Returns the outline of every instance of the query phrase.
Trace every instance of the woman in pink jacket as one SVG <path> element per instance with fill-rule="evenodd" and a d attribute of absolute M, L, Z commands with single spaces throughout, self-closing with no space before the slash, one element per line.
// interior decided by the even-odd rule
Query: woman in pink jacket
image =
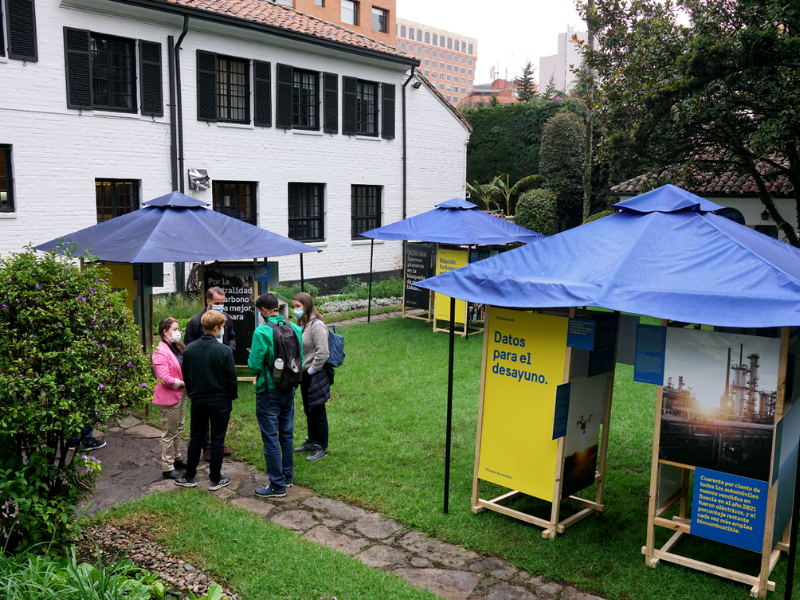
<path fill-rule="evenodd" d="M 167 317 L 159 323 L 158 330 L 161 340 L 152 357 L 152 362 L 158 382 L 155 388 L 153 403 L 159 406 L 161 412 L 162 432 L 161 440 L 162 450 L 162 474 L 164 478 L 177 479 L 183 475 L 176 469 L 186 469 L 187 463 L 182 459 L 181 448 L 181 435 L 184 430 L 187 399 L 182 371 L 183 353 L 184 345 L 181 341 L 178 320 Z"/>

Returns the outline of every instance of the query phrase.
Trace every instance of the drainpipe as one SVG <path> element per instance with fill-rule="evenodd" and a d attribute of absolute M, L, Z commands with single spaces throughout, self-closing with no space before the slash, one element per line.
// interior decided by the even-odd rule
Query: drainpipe
<path fill-rule="evenodd" d="M 402 160 L 402 191 L 403 195 L 402 214 L 402 218 L 406 220 L 407 214 L 407 139 L 406 116 L 406 88 L 415 75 L 415 67 L 411 66 L 411 73 L 409 77 L 402 86 L 401 90 L 402 98 L 402 115 L 403 119 L 402 130 L 402 143 L 403 147 Z"/>
<path fill-rule="evenodd" d="M 177 110 L 177 135 L 178 141 L 179 191 L 184 194 L 185 188 L 184 165 L 184 146 L 182 114 L 182 96 L 181 83 L 180 52 L 181 44 L 188 31 L 189 17 L 185 15 L 183 28 L 182 32 L 175 46 L 174 53 L 176 76 Z"/>
<path fill-rule="evenodd" d="M 172 186 L 173 191 L 178 191 L 178 177 L 179 173 L 178 164 L 176 113 L 175 84 L 175 71 L 174 36 L 168 36 L 168 61 L 169 83 L 170 136 L 171 143 L 170 154 L 170 162 Z"/>

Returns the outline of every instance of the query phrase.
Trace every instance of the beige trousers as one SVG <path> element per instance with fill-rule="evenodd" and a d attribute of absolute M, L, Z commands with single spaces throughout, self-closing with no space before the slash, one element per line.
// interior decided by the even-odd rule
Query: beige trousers
<path fill-rule="evenodd" d="M 180 401 L 173 405 L 167 406 L 159 405 L 161 413 L 162 437 L 161 435 L 162 457 L 162 471 L 170 471 L 174 469 L 173 463 L 182 459 L 181 448 L 181 435 L 184 430 L 185 424 L 185 417 L 187 402 L 187 396 L 184 390 Z"/>

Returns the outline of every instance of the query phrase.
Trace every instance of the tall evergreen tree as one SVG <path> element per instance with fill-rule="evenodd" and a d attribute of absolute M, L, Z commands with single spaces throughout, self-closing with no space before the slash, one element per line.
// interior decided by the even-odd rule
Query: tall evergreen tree
<path fill-rule="evenodd" d="M 553 75 L 552 74 L 542 98 L 547 99 L 551 99 L 555 96 L 557 92 Z"/>
<path fill-rule="evenodd" d="M 515 79 L 516 89 L 519 102 L 528 102 L 536 97 L 535 89 L 537 88 L 533 77 L 535 70 L 530 60 L 528 60 L 523 68 L 521 76 Z"/>

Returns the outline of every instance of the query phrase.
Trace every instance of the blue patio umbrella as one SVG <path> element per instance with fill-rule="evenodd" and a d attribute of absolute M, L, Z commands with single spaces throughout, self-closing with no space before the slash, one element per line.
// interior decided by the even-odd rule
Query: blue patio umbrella
<path fill-rule="evenodd" d="M 455 198 L 439 204 L 433 210 L 363 233 L 364 237 L 383 240 L 411 240 L 447 244 L 474 245 L 502 245 L 514 242 L 531 243 L 545 236 L 479 210 L 477 205 L 462 199 Z"/>
<path fill-rule="evenodd" d="M 615 205 L 620 212 L 517 249 L 414 284 L 465 301 L 517 308 L 598 307 L 690 323 L 750 328 L 800 325 L 800 250 L 713 213 L 722 207 L 671 184 Z M 452 386 L 452 345 L 449 378 Z M 448 413 L 453 399 L 448 393 Z"/>
<path fill-rule="evenodd" d="M 366 232 L 360 235 L 368 238 L 393 241 L 408 240 L 445 244 L 470 245 L 503 245 L 515 242 L 531 243 L 547 236 L 545 236 L 479 210 L 477 205 L 458 197 L 436 205 L 433 210 L 378 228 Z M 372 249 L 371 248 L 370 271 L 370 290 L 368 308 L 368 322 L 371 316 Z"/>
<path fill-rule="evenodd" d="M 98 260 L 127 263 L 199 262 L 217 260 L 283 256 L 321 251 L 313 247 L 205 208 L 208 204 L 177 192 L 171 193 L 143 203 L 146 207 L 35 246 L 40 251 L 58 250 L 57 246 L 63 242 L 74 244 L 76 252 L 90 251 Z"/>

